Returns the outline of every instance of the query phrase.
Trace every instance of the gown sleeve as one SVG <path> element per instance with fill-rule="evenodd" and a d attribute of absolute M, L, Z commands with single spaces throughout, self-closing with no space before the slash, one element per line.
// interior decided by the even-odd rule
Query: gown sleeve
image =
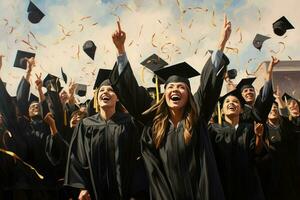
<path fill-rule="evenodd" d="M 213 112 L 221 92 L 222 87 L 223 83 L 223 79 L 226 71 L 227 65 L 229 64 L 229 60 L 224 53 L 221 62 L 219 62 L 219 66 L 214 66 L 211 57 L 208 59 L 202 71 L 201 76 L 200 85 L 198 89 L 194 95 L 195 100 L 198 108 L 199 116 L 204 118 L 205 122 L 208 122 Z"/>
<path fill-rule="evenodd" d="M 139 120 L 143 122 L 144 121 L 142 118 L 142 113 L 148 109 L 151 105 L 153 100 L 147 91 L 144 87 L 138 85 L 136 78 L 135 78 L 131 67 L 129 62 L 127 62 L 127 63 L 121 74 L 120 75 L 118 71 L 118 67 L 117 63 L 114 67 L 110 76 L 110 80 L 112 84 L 114 90 L 117 94 L 120 101 L 125 107 L 132 116 Z"/>
<path fill-rule="evenodd" d="M 27 116 L 29 104 L 28 98 L 29 100 L 30 84 L 23 76 L 18 86 L 17 91 L 17 104 L 21 115 Z"/>

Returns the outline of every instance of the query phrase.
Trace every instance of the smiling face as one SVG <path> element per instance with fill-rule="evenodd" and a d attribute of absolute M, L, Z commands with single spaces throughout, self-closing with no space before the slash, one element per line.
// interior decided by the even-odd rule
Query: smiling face
<path fill-rule="evenodd" d="M 239 116 L 239 113 L 240 115 L 242 108 L 241 110 L 241 105 L 239 99 L 237 97 L 233 96 L 229 96 L 225 98 L 223 105 L 223 113 L 227 116 Z"/>
<path fill-rule="evenodd" d="M 118 100 L 117 96 L 112 87 L 108 85 L 101 86 L 98 93 L 98 103 L 100 107 L 100 108 L 104 109 L 111 108 L 115 108 L 116 104 L 118 101 Z"/>
<path fill-rule="evenodd" d="M 252 105 L 255 101 L 256 93 L 254 88 L 250 87 L 248 88 L 244 88 L 241 93 L 247 104 L 248 104 Z"/>
<path fill-rule="evenodd" d="M 61 102 L 61 103 L 65 103 L 68 99 L 69 97 L 68 93 L 64 90 L 62 90 L 59 95 Z"/>
<path fill-rule="evenodd" d="M 189 90 L 187 85 L 185 83 L 181 82 L 178 82 L 174 83 L 170 83 L 166 86 L 165 93 L 165 99 L 167 104 L 170 109 L 178 110 L 182 110 L 186 106 L 188 99 L 188 94 L 189 96 L 188 90 Z"/>
<path fill-rule="evenodd" d="M 269 111 L 268 119 L 273 120 L 275 120 L 279 118 L 279 114 L 278 107 L 276 104 L 273 104 L 270 113 Z"/>
<path fill-rule="evenodd" d="M 31 103 L 28 110 L 29 116 L 30 118 L 40 115 L 40 108 L 39 103 L 35 102 L 34 102 L 32 103 Z"/>
<path fill-rule="evenodd" d="M 288 105 L 287 106 L 291 115 L 294 117 L 295 117 L 299 116 L 300 112 L 299 111 L 299 106 L 296 100 L 292 99 L 288 101 Z"/>

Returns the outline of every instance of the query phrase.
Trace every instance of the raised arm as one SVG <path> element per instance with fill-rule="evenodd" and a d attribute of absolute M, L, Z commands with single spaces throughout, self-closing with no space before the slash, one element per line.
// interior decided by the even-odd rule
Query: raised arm
<path fill-rule="evenodd" d="M 260 122 L 262 123 L 266 121 L 270 110 L 272 106 L 274 98 L 273 96 L 272 77 L 273 68 L 279 61 L 278 59 L 272 56 L 272 60 L 271 60 L 267 70 L 267 73 L 265 77 L 265 83 L 263 87 L 261 88 L 260 92 L 255 101 L 254 107 L 253 107 L 252 111 L 255 121 Z"/>
<path fill-rule="evenodd" d="M 227 18 L 225 14 L 224 18 L 224 22 L 223 27 L 221 33 L 221 38 L 218 44 L 218 50 L 214 52 L 212 56 L 209 58 L 204 67 L 201 74 L 200 86 L 194 96 L 198 107 L 200 116 L 208 122 L 212 114 L 221 92 L 223 81 L 226 71 L 226 67 L 229 63 L 228 59 L 223 53 L 223 51 L 231 33 L 231 22 L 227 21 Z"/>
<path fill-rule="evenodd" d="M 151 106 L 152 99 L 146 89 L 138 85 L 138 84 L 132 70 L 130 65 L 127 59 L 124 45 L 126 38 L 125 32 L 121 30 L 119 22 L 118 23 L 118 30 L 112 35 L 112 39 L 117 49 L 119 55 L 118 58 L 118 62 L 116 63 L 110 76 L 111 83 L 113 88 L 117 94 L 121 102 L 132 116 L 133 116 L 137 119 L 141 119 L 141 114 Z"/>

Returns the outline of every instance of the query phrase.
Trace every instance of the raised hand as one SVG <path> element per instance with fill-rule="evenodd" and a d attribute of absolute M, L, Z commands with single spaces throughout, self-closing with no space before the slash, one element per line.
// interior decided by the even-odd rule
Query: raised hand
<path fill-rule="evenodd" d="M 254 126 L 254 131 L 256 136 L 261 137 L 263 136 L 264 130 L 263 124 L 259 123 L 255 123 Z"/>
<path fill-rule="evenodd" d="M 27 64 L 27 72 L 31 72 L 33 67 L 35 66 L 35 58 L 33 57 L 29 58 L 26 58 Z"/>
<path fill-rule="evenodd" d="M 126 38 L 126 34 L 125 32 L 121 30 L 120 22 L 119 21 L 117 22 L 118 28 L 115 32 L 115 33 L 112 34 L 112 38 L 113 42 L 115 45 L 117 49 L 119 54 L 123 54 L 125 53 L 125 49 L 124 45 Z"/>
<path fill-rule="evenodd" d="M 41 90 L 42 88 L 42 78 L 41 80 L 42 73 L 38 74 L 40 75 L 35 74 L 36 76 L 36 82 L 35 80 L 36 88 L 37 90 Z"/>
<path fill-rule="evenodd" d="M 220 40 L 219 45 L 219 50 L 223 51 L 225 47 L 226 43 L 230 37 L 231 33 L 231 23 L 232 22 L 228 21 L 226 14 L 224 15 L 223 26 L 221 32 Z"/>
<path fill-rule="evenodd" d="M 274 66 L 278 64 L 280 61 L 280 60 L 273 56 L 272 55 L 272 59 L 269 64 L 267 71 L 266 78 L 264 78 L 268 81 L 272 79 L 272 74 Z"/>
<path fill-rule="evenodd" d="M 91 200 L 91 198 L 89 192 L 86 190 L 81 190 L 79 195 L 78 200 Z"/>

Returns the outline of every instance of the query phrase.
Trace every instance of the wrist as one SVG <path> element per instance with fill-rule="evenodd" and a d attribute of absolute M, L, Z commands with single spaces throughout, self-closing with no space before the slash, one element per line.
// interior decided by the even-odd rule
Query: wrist
<path fill-rule="evenodd" d="M 125 53 L 125 47 L 123 46 L 119 48 L 118 49 L 118 54 L 121 55 Z"/>

